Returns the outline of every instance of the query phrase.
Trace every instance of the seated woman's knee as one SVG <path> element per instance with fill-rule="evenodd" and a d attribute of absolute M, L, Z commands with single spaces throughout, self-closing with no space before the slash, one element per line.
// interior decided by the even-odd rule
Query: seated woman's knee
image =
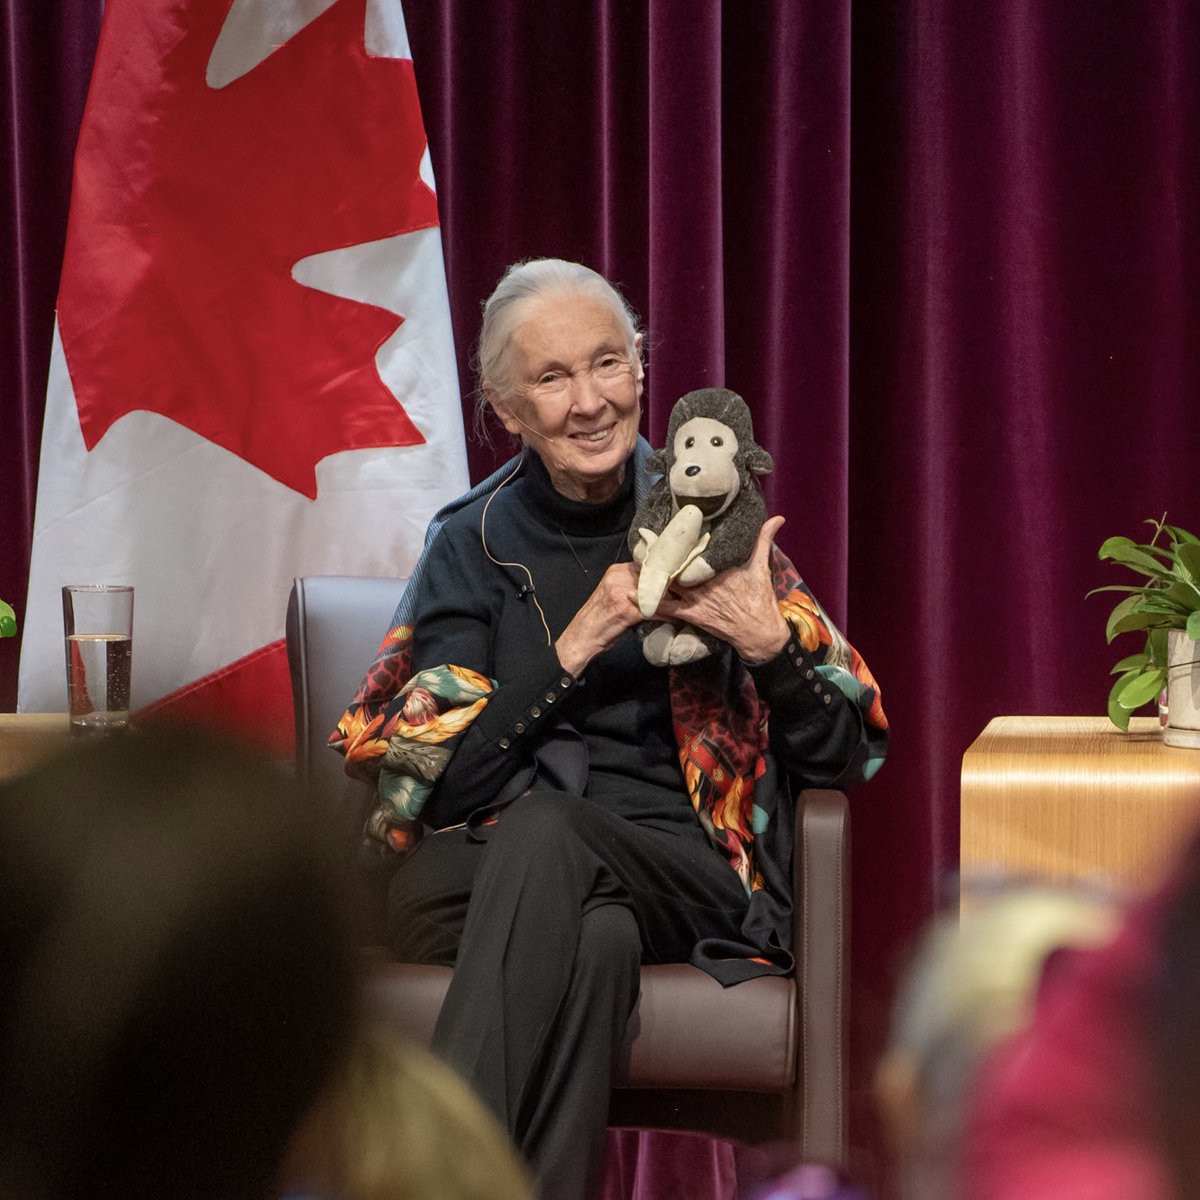
<path fill-rule="evenodd" d="M 641 958 L 641 938 L 637 921 L 632 911 L 623 904 L 607 903 L 586 911 L 582 916 L 577 954 L 577 971 L 582 965 L 608 974 L 622 972 L 631 977 L 639 973 Z"/>
<path fill-rule="evenodd" d="M 489 840 L 494 848 L 503 847 L 506 852 L 518 847 L 523 852 L 544 856 L 553 856 L 582 843 L 582 826 L 588 814 L 588 801 L 560 792 L 531 792 L 516 799 L 503 811 L 497 824 L 491 829 Z"/>

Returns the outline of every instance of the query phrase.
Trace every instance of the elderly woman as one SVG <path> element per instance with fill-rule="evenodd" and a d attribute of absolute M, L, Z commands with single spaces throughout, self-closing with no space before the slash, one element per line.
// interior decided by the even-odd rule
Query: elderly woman
<path fill-rule="evenodd" d="M 648 485 L 642 466 L 650 450 L 638 433 L 643 387 L 642 337 L 626 302 L 604 278 L 580 264 L 537 259 L 510 267 L 485 306 L 479 350 L 481 397 L 523 448 L 518 457 L 437 517 L 391 633 L 332 741 L 348 758 L 348 771 L 378 776 L 380 804 L 368 824 L 368 838 L 398 860 L 389 886 L 388 925 L 392 950 L 400 960 L 455 964 L 433 1044 L 497 1112 L 536 1171 L 541 1193 L 556 1200 L 586 1196 L 596 1187 L 612 1070 L 638 990 L 640 963 L 693 961 L 725 983 L 791 968 L 787 869 L 792 815 L 787 786 L 842 786 L 871 774 L 882 759 L 887 729 L 873 679 L 771 541 L 782 519 L 766 521 L 749 562 L 663 600 L 658 616 L 706 629 L 728 645 L 711 659 L 668 670 L 647 664 L 637 638 L 636 571 L 625 542 L 634 509 Z"/>

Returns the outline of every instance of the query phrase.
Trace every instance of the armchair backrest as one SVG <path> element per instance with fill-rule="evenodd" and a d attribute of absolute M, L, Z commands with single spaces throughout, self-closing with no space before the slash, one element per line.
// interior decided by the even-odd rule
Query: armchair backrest
<path fill-rule="evenodd" d="M 370 799 L 369 789 L 345 777 L 341 756 L 327 746 L 328 736 L 345 710 L 385 635 L 408 580 L 377 577 L 309 576 L 295 579 L 289 600 L 286 623 L 288 653 L 296 720 L 296 766 L 303 777 L 322 786 L 333 795 L 339 813 L 344 815 L 348 837 L 355 837 Z"/>

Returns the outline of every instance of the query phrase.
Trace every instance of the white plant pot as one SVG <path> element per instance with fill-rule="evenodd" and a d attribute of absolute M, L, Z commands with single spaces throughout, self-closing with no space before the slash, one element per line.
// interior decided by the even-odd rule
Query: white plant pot
<path fill-rule="evenodd" d="M 1189 638 L 1184 630 L 1170 630 L 1168 636 L 1167 723 L 1163 731 L 1163 740 L 1168 745 L 1200 749 L 1200 660 L 1200 643 Z"/>

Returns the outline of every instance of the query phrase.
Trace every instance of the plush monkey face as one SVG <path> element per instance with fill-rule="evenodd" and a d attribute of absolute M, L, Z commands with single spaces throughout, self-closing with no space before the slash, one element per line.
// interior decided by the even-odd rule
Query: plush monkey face
<path fill-rule="evenodd" d="M 738 493 L 741 482 L 737 461 L 739 442 L 734 432 L 726 423 L 710 417 L 696 416 L 679 425 L 671 447 L 672 459 L 668 477 L 676 508 L 686 504 L 695 504 L 707 519 L 712 519 L 727 509 Z"/>

